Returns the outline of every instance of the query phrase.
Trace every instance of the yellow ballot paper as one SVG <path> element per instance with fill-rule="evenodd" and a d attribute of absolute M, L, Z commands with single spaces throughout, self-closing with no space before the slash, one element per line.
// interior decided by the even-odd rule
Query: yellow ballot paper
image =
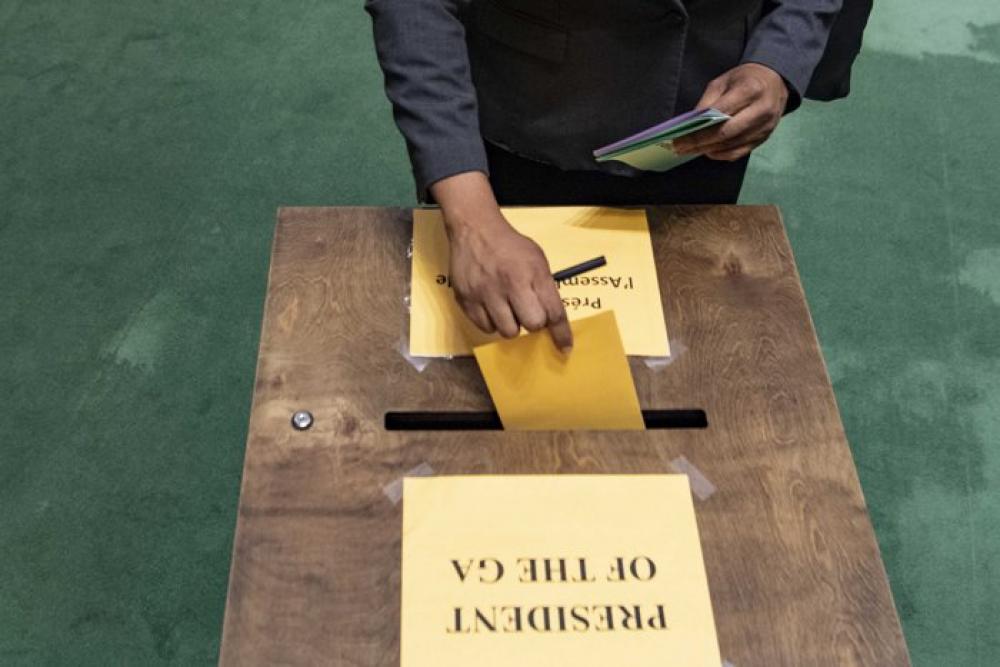
<path fill-rule="evenodd" d="M 542 331 L 507 340 L 502 340 L 475 348 L 474 353 L 505 429 L 516 430 L 585 430 L 644 429 L 644 423 L 630 370 L 616 323 L 614 311 L 571 322 L 574 339 L 573 351 L 565 356 L 556 347 L 548 331 Z"/>
<path fill-rule="evenodd" d="M 689 483 L 684 475 L 538 475 L 404 478 L 402 542 L 401 667 L 620 667 L 719 667 L 721 660 Z"/>
<path fill-rule="evenodd" d="M 602 255 L 608 260 L 606 266 L 560 283 L 560 294 L 571 320 L 610 310 L 616 311 L 627 355 L 668 356 L 669 348 L 647 219 L 644 210 L 582 207 L 515 208 L 503 208 L 503 213 L 515 228 L 538 243 L 545 253 L 553 272 Z M 415 356 L 435 357 L 469 355 L 474 347 L 500 337 L 482 333 L 464 315 L 455 301 L 449 278 L 449 246 L 440 211 L 436 209 L 418 209 L 414 212 L 409 352 Z"/>

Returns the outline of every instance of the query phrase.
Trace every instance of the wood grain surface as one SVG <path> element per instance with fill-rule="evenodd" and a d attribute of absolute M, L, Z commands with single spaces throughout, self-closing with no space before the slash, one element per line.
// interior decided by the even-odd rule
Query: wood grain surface
<path fill-rule="evenodd" d="M 401 508 L 382 489 L 422 462 L 438 473 L 672 473 L 669 461 L 683 454 L 718 488 L 715 495 L 695 503 L 722 654 L 737 666 L 909 665 L 907 651 L 850 452 L 779 213 L 775 207 L 716 206 L 648 209 L 674 360 L 665 368 L 650 370 L 638 358 L 630 361 L 643 408 L 705 408 L 711 425 L 705 430 L 583 433 L 385 432 L 381 422 L 387 410 L 483 410 L 492 407 L 484 384 L 472 359 L 437 360 L 421 374 L 397 351 L 406 331 L 405 297 L 409 280 L 410 210 L 374 208 L 291 208 L 281 210 L 275 237 L 238 516 L 220 660 L 225 665 L 313 664 L 363 666 L 398 665 Z M 299 408 L 312 411 L 316 424 L 308 431 L 293 431 L 289 417 Z"/>

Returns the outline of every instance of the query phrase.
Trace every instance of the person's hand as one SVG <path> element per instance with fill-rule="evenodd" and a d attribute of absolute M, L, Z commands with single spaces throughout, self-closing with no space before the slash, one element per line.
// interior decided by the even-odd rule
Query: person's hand
<path fill-rule="evenodd" d="M 466 172 L 434 183 L 430 190 L 442 208 L 450 242 L 450 277 L 456 300 L 470 320 L 487 333 L 498 332 L 506 338 L 517 337 L 522 326 L 530 332 L 548 328 L 555 344 L 562 352 L 569 353 L 573 341 L 564 306 L 543 251 L 534 241 L 516 231 L 501 214 L 485 175 L 479 172 Z"/>
<path fill-rule="evenodd" d="M 741 159 L 767 140 L 778 124 L 784 112 L 789 94 L 783 78 L 775 71 L 763 65 L 748 63 L 736 67 L 710 82 L 696 109 L 713 107 L 731 116 L 730 120 L 715 126 L 675 140 L 672 147 L 678 154 L 704 154 L 711 159 L 729 161 Z"/>

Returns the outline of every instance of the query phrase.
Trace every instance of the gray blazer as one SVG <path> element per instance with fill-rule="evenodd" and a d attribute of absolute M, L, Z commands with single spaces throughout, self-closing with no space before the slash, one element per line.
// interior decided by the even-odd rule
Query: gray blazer
<path fill-rule="evenodd" d="M 694 107 L 710 80 L 740 63 L 758 62 L 782 74 L 791 92 L 790 108 L 797 106 L 824 51 L 829 33 L 843 0 L 769 0 L 766 14 L 761 0 L 366 0 L 365 7 L 373 20 L 375 44 L 397 125 L 405 137 L 420 199 L 425 200 L 427 186 L 442 178 L 473 169 L 488 172 L 483 138 L 517 154 L 567 169 L 598 170 L 633 176 L 636 170 L 617 162 L 596 163 L 591 151 Z"/>

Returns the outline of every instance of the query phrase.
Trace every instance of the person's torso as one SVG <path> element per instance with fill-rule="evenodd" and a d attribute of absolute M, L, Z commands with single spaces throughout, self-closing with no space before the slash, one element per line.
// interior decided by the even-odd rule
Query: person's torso
<path fill-rule="evenodd" d="M 692 108 L 710 80 L 739 63 L 751 28 L 761 12 L 759 0 L 470 0 L 465 20 L 472 73 L 479 101 L 481 129 L 486 138 L 516 153 L 569 169 L 599 169 L 626 174 L 632 170 L 617 163 L 595 164 L 590 151 Z"/>

